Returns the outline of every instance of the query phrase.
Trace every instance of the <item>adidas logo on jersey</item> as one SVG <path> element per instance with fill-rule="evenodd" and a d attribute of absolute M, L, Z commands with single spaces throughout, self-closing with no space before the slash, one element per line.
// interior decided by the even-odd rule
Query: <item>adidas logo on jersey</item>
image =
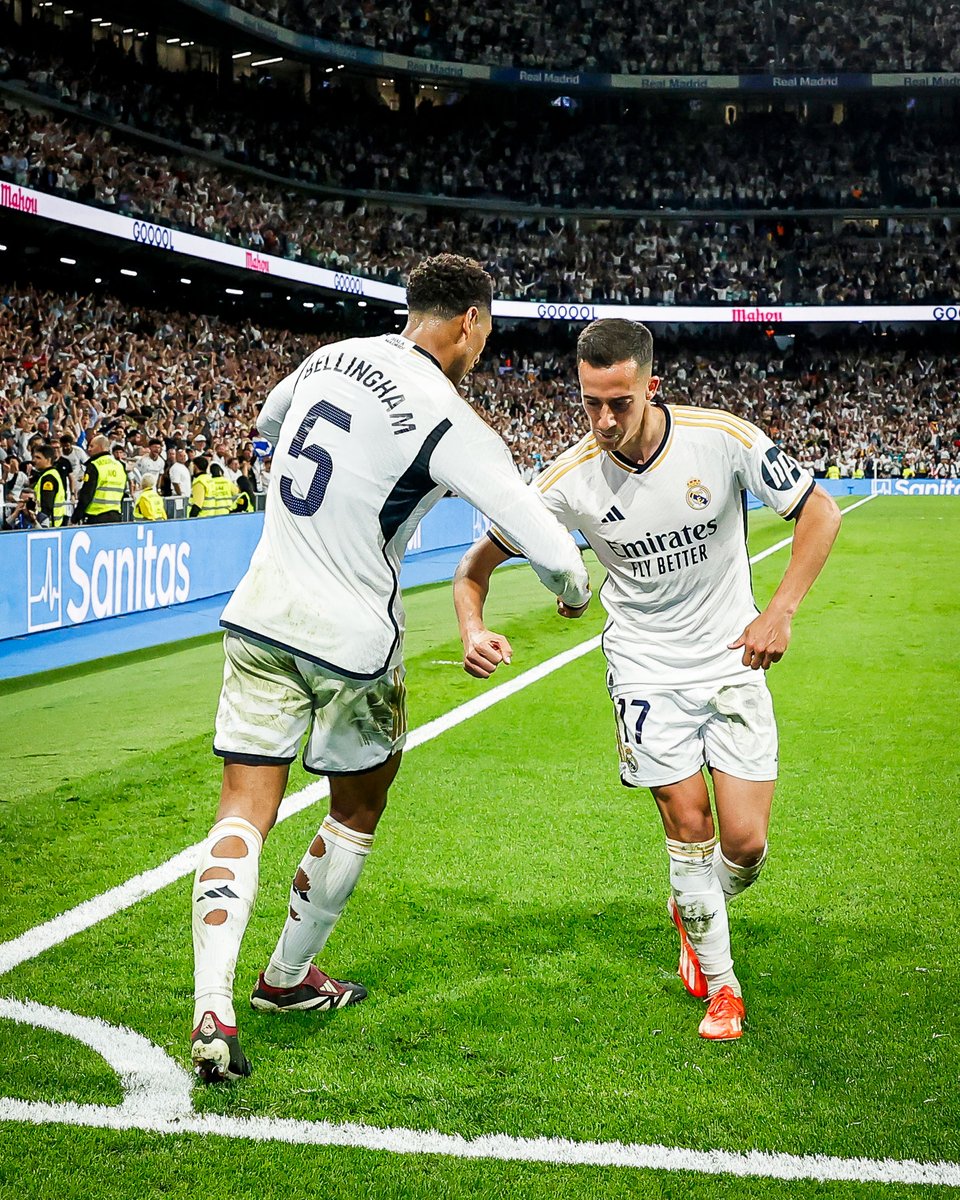
<path fill-rule="evenodd" d="M 610 522 L 620 521 L 625 519 L 623 515 L 615 505 L 601 520 L 600 524 L 612 523 Z"/>

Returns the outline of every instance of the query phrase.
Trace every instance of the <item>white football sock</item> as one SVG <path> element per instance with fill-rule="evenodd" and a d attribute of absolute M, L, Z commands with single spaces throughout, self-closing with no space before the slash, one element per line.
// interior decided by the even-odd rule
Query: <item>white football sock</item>
<path fill-rule="evenodd" d="M 257 895 L 262 836 L 254 826 L 241 817 L 226 817 L 213 826 L 203 846 L 194 880 L 192 925 L 195 969 L 194 1027 L 198 1024 L 205 1011 L 213 1011 L 223 1024 L 235 1026 L 236 1020 L 233 1002 L 233 984 L 239 948 Z"/>
<path fill-rule="evenodd" d="M 698 843 L 686 843 L 667 838 L 666 842 L 670 863 L 670 880 L 673 895 L 687 934 L 698 956 L 711 996 L 723 986 L 730 985 L 738 996 L 740 988 L 733 969 L 725 897 L 714 867 L 713 858 L 716 839 Z"/>
<path fill-rule="evenodd" d="M 373 843 L 373 835 L 356 832 L 327 815 L 300 864 L 291 887 L 289 912 L 282 932 L 264 975 L 266 983 L 275 987 L 292 987 L 303 980 L 315 956 L 325 945 L 356 884 Z"/>
<path fill-rule="evenodd" d="M 749 888 L 758 878 L 766 860 L 768 848 L 766 844 L 758 862 L 752 865 L 744 866 L 735 863 L 725 857 L 718 842 L 715 849 L 713 863 L 715 871 L 728 902 Z"/>

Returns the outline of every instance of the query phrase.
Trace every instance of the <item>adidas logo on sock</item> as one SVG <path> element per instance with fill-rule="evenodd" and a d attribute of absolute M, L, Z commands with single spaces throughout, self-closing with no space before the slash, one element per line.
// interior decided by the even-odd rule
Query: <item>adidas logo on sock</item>
<path fill-rule="evenodd" d="M 624 520 L 625 519 L 623 515 L 615 505 L 601 520 L 601 524 Z"/>
<path fill-rule="evenodd" d="M 210 899 L 229 898 L 234 899 L 238 898 L 237 894 L 226 884 L 220 888 L 207 891 L 197 898 L 197 903 L 204 899 Z"/>

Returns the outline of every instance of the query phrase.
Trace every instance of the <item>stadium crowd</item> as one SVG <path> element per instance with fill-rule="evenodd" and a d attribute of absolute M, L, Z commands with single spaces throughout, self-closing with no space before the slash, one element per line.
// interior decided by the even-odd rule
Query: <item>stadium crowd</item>
<path fill-rule="evenodd" d="M 332 0 L 236 0 L 240 7 L 273 23 L 336 42 L 430 58 L 505 67 L 564 68 L 628 74 L 721 72 L 769 70 L 864 71 L 960 70 L 960 6 L 953 0 L 938 0 L 929 6 L 917 0 L 838 6 L 819 0 L 794 0 L 774 6 L 755 0 L 736 6 L 723 5 L 717 0 L 666 0 L 659 4 L 617 4 L 604 0 L 559 0 L 550 6 L 497 0 L 478 8 L 462 0 L 387 0 L 348 8 Z"/>
<path fill-rule="evenodd" d="M 527 218 L 423 208 L 408 210 L 319 198 L 178 156 L 151 154 L 115 138 L 108 129 L 13 106 L 0 111 L 0 178 L 263 252 L 398 283 L 414 263 L 426 255 L 450 249 L 470 253 L 489 266 L 502 298 L 589 302 L 728 303 L 827 302 L 840 299 L 886 302 L 952 300 L 960 288 L 960 237 L 949 218 L 907 222 L 891 219 L 836 233 L 830 224 L 812 222 L 782 238 L 770 224 L 740 221 L 668 223 L 652 219 L 590 219 L 549 215 Z"/>
<path fill-rule="evenodd" d="M 263 493 L 269 482 L 272 448 L 256 433 L 255 416 L 269 389 L 311 350 L 339 335 L 306 336 L 215 317 L 153 311 L 104 296 L 60 294 L 26 287 L 6 287 L 0 297 L 0 475 L 7 519 L 22 510 L 32 484 L 36 448 L 49 444 L 65 478 L 68 500 L 76 500 L 88 448 L 96 437 L 106 437 L 112 455 L 124 464 L 132 499 L 148 477 L 155 477 L 160 495 L 188 500 L 198 462 L 217 465 L 230 482 L 249 478 L 251 493 Z M 832 466 L 842 475 L 957 477 L 960 472 L 960 405 L 954 387 L 960 356 L 909 353 L 877 339 L 871 349 L 775 351 L 763 355 L 715 345 L 701 351 L 662 342 L 657 367 L 667 402 L 727 408 L 761 425 L 778 442 L 821 476 Z M 465 394 L 506 440 L 527 479 L 584 433 L 569 337 L 547 349 L 539 348 L 492 352 L 464 384 Z"/>
<path fill-rule="evenodd" d="M 278 89 L 239 82 L 225 95 L 210 72 L 149 72 L 111 42 L 100 42 L 91 56 L 57 56 L 49 46 L 0 53 L 0 79 L 19 81 L 32 90 L 85 112 L 294 180 L 320 186 L 437 196 L 506 200 L 541 207 L 669 210 L 897 206 L 942 207 L 960 204 L 960 143 L 913 121 L 889 105 L 863 106 L 825 139 L 823 127 L 799 124 L 793 111 L 748 115 L 732 126 L 706 122 L 678 107 L 644 106 L 617 123 L 559 113 L 540 103 L 527 115 L 486 104 L 479 136 L 471 97 L 449 106 L 424 105 L 413 115 L 395 112 L 353 87 L 318 93 L 312 106 Z"/>

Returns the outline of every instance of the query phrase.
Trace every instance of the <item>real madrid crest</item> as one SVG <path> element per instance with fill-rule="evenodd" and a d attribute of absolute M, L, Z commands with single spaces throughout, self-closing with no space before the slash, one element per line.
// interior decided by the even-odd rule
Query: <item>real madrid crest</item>
<path fill-rule="evenodd" d="M 686 503 L 695 510 L 703 510 L 710 504 L 712 497 L 710 490 L 696 478 L 688 480 L 686 495 Z"/>

